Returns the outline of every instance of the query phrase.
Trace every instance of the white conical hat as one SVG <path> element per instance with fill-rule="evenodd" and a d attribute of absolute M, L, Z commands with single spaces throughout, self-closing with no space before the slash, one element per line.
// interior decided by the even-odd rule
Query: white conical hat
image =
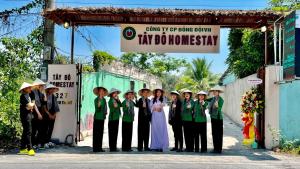
<path fill-rule="evenodd" d="M 26 82 L 23 82 L 23 83 L 20 88 L 19 91 L 20 92 L 24 89 L 30 87 L 34 86 L 33 85 Z"/>
<path fill-rule="evenodd" d="M 45 88 L 45 90 L 50 89 L 55 89 L 55 92 L 58 92 L 59 90 L 60 89 L 52 84 L 48 83 L 47 84 Z"/>
<path fill-rule="evenodd" d="M 174 90 L 175 91 L 171 91 L 170 94 L 175 94 L 179 96 L 180 94 L 178 91 Z"/>
<path fill-rule="evenodd" d="M 190 90 L 186 89 L 182 91 L 182 94 L 188 93 L 192 94 L 194 93 Z"/>
<path fill-rule="evenodd" d="M 153 94 L 155 94 L 156 91 L 159 90 L 163 93 L 164 93 L 164 90 L 161 88 L 157 88 L 153 90 Z"/>
<path fill-rule="evenodd" d="M 113 93 L 117 92 L 119 95 L 121 92 L 121 91 L 115 88 L 112 88 L 108 94 L 109 96 Z"/>
<path fill-rule="evenodd" d="M 45 85 L 47 84 L 38 78 L 36 78 L 32 85 L 34 86 L 41 85 Z"/>
<path fill-rule="evenodd" d="M 212 91 L 218 91 L 222 93 L 223 92 L 223 88 L 221 86 L 217 85 L 215 86 L 209 90 Z"/>
<path fill-rule="evenodd" d="M 208 95 L 208 93 L 204 91 L 201 91 L 196 94 L 198 95 Z"/>
<path fill-rule="evenodd" d="M 124 95 L 124 99 L 125 97 L 128 93 L 133 93 L 135 96 L 136 92 L 133 90 L 127 90 Z"/>

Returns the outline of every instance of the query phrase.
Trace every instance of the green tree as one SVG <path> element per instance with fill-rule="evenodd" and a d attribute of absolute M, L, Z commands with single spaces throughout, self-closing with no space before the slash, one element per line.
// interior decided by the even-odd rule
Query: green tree
<path fill-rule="evenodd" d="M 257 69 L 263 66 L 265 62 L 264 61 L 264 48 L 265 34 L 257 30 L 243 29 L 231 29 L 229 35 L 228 39 L 229 51 L 229 55 L 226 61 L 228 65 L 230 71 L 234 73 L 238 78 L 242 78 L 257 72 Z M 271 33 L 269 33 L 268 40 L 269 44 L 268 45 L 268 50 L 273 52 L 273 42 L 272 38 L 273 38 Z M 270 58 L 272 58 L 273 53 L 269 51 Z"/>
<path fill-rule="evenodd" d="M 93 53 L 93 67 L 95 71 L 98 71 L 101 67 L 102 66 L 106 64 L 111 64 L 112 62 L 112 61 L 116 60 L 116 57 L 115 57 L 108 53 L 103 51 L 95 50 Z"/>
<path fill-rule="evenodd" d="M 208 63 L 206 59 L 204 58 L 198 58 L 193 60 L 191 65 L 189 65 L 176 85 L 176 90 L 186 89 L 184 88 L 189 89 L 193 91 L 193 92 L 197 92 L 200 90 L 207 90 L 218 83 L 219 75 L 215 75 L 211 73 L 210 68 L 212 64 L 212 62 Z"/>
<path fill-rule="evenodd" d="M 37 76 L 41 57 L 42 53 L 43 45 L 38 39 L 42 34 L 42 30 L 39 26 L 39 28 L 35 30 L 25 38 L 4 37 L 0 39 L 0 43 L 2 44 L 2 48 L 0 48 L 0 139 L 0 147 L 6 147 L 11 145 L 17 141 L 20 136 L 21 132 L 21 126 L 19 116 L 19 96 L 18 91 L 20 84 L 24 81 L 29 81 Z"/>
<path fill-rule="evenodd" d="M 292 10 L 300 9 L 300 4 L 298 0 L 269 0 L 269 4 L 272 10 L 277 11 L 284 12 Z"/>
<path fill-rule="evenodd" d="M 69 64 L 70 62 L 69 58 L 68 57 L 64 55 L 59 54 L 54 58 L 54 62 L 52 63 L 57 64 Z"/>
<path fill-rule="evenodd" d="M 120 58 L 120 59 L 123 63 L 132 65 L 138 68 L 146 71 L 159 77 L 165 76 L 167 72 L 168 73 L 175 71 L 179 71 L 182 67 L 186 66 L 187 63 L 185 59 L 178 59 L 159 53 L 137 53 L 131 52 L 129 53 L 124 53 Z"/>

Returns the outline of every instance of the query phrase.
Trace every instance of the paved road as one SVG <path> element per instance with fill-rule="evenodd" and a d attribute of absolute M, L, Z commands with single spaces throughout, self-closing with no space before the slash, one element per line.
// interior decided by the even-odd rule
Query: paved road
<path fill-rule="evenodd" d="M 264 150 L 253 150 L 243 147 L 241 144 L 242 139 L 241 128 L 237 126 L 226 117 L 224 120 L 224 150 L 223 154 L 219 155 L 208 153 L 203 154 L 199 153 L 179 153 L 167 152 L 161 153 L 151 152 L 141 153 L 136 151 L 129 153 L 121 153 L 123 152 L 111 153 L 107 152 L 103 153 L 92 153 L 91 144 L 91 137 L 87 138 L 76 147 L 59 147 L 40 152 L 39 151 L 35 157 L 19 156 L 13 152 L 6 155 L 0 155 L 0 169 L 46 169 L 50 168 L 65 169 L 94 169 L 98 168 L 113 169 L 143 168 L 144 169 L 166 169 L 164 168 L 181 169 L 185 168 L 194 169 L 206 168 L 235 169 L 257 169 L 264 168 L 269 169 L 273 168 L 284 169 L 293 169 L 300 168 L 300 157 L 296 157 L 284 155 L 276 154 L 272 152 Z M 208 124 L 208 148 L 212 149 L 210 124 Z M 173 146 L 172 130 L 169 127 L 170 146 Z M 107 148 L 107 139 L 107 129 L 104 138 L 104 147 Z M 136 147 L 136 131 L 134 131 L 133 147 Z M 121 139 L 121 134 L 119 134 L 119 139 Z"/>

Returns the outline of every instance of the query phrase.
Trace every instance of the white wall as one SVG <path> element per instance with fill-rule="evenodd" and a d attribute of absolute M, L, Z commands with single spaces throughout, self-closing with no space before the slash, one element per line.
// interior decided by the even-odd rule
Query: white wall
<path fill-rule="evenodd" d="M 233 83 L 228 84 L 224 86 L 224 95 L 223 93 L 224 101 L 225 101 L 223 109 L 224 113 L 236 123 L 242 126 L 243 126 L 243 124 L 241 120 L 241 113 L 240 104 L 242 97 L 243 94 L 247 91 L 251 89 L 254 85 L 247 83 L 247 80 L 250 79 L 256 78 L 257 76 L 258 75 L 254 74 L 252 75 L 251 75 L 242 79 L 238 79 Z"/>
<path fill-rule="evenodd" d="M 279 85 L 274 83 L 277 82 L 282 78 L 279 78 L 280 73 L 283 67 L 279 66 L 268 66 L 267 68 L 266 66 L 265 83 L 265 145 L 267 149 L 271 149 L 273 147 L 278 145 L 278 142 L 273 142 L 273 138 L 272 133 L 275 133 L 270 131 L 270 129 L 272 129 L 276 131 L 279 131 Z"/>

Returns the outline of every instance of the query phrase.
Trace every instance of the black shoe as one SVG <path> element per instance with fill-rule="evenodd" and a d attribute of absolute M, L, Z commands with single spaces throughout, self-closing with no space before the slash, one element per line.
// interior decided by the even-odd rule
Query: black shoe
<path fill-rule="evenodd" d="M 185 152 L 193 152 L 193 150 L 187 149 L 185 149 Z"/>
<path fill-rule="evenodd" d="M 139 152 L 142 152 L 144 150 L 142 149 L 138 149 Z"/>
<path fill-rule="evenodd" d="M 104 149 L 100 149 L 99 152 L 105 152 L 105 150 Z"/>
<path fill-rule="evenodd" d="M 207 150 L 201 150 L 201 153 L 207 153 Z"/>
<path fill-rule="evenodd" d="M 143 149 L 146 151 L 151 151 L 151 149 L 147 148 Z"/>
<path fill-rule="evenodd" d="M 173 148 L 169 151 L 177 151 L 179 149 L 177 148 L 173 147 L 175 148 Z"/>
<path fill-rule="evenodd" d="M 209 153 L 219 154 L 222 152 L 220 151 L 214 150 Z"/>
<path fill-rule="evenodd" d="M 110 152 L 118 152 L 118 150 L 116 149 L 111 149 Z"/>
<path fill-rule="evenodd" d="M 194 151 L 198 153 L 200 151 L 198 149 Z"/>
<path fill-rule="evenodd" d="M 183 150 L 181 149 L 179 149 L 175 152 L 183 152 Z"/>

